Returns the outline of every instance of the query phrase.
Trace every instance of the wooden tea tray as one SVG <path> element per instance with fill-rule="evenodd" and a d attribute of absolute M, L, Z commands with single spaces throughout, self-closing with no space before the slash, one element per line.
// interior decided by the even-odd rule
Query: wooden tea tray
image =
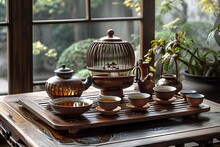
<path fill-rule="evenodd" d="M 150 106 L 145 112 L 133 112 L 125 105 L 129 102 L 126 101 L 126 96 L 125 94 L 124 102 L 120 104 L 122 109 L 115 115 L 107 116 L 101 114 L 94 108 L 98 105 L 91 106 L 93 107 L 87 112 L 78 117 L 65 117 L 58 114 L 52 110 L 49 104 L 50 98 L 48 97 L 42 97 L 20 98 L 19 101 L 23 106 L 34 114 L 40 119 L 50 126 L 56 130 L 67 130 L 71 133 L 75 133 L 81 129 L 92 128 L 107 126 L 117 125 L 144 121 L 157 120 L 166 118 L 170 118 L 182 116 L 196 116 L 200 113 L 209 111 L 210 107 L 206 104 L 202 104 L 198 107 L 191 107 L 186 101 L 179 97 L 177 97 L 177 100 L 170 105 L 161 105 L 157 104 L 153 101 L 149 102 Z M 96 95 L 92 95 L 84 96 L 83 97 L 92 99 L 93 100 L 98 97 L 96 93 Z"/>

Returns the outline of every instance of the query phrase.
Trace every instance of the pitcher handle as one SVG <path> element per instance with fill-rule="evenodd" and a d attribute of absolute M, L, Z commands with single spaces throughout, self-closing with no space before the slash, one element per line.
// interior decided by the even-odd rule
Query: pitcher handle
<path fill-rule="evenodd" d="M 138 63 L 137 61 L 136 65 L 133 70 L 133 74 L 135 75 L 135 82 L 139 81 L 141 76 L 141 71 Z"/>
<path fill-rule="evenodd" d="M 176 79 L 178 79 L 178 69 L 177 62 L 178 61 L 174 60 L 176 72 Z M 161 77 L 163 74 L 163 67 L 164 63 L 163 61 L 161 68 Z"/>

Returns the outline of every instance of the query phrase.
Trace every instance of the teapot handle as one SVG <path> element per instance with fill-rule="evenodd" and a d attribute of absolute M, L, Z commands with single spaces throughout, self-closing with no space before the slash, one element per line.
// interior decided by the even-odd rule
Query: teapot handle
<path fill-rule="evenodd" d="M 177 62 L 178 61 L 174 60 L 176 72 L 176 79 L 178 79 L 178 69 Z M 164 63 L 162 63 L 161 70 L 161 77 L 163 74 L 163 67 Z"/>
<path fill-rule="evenodd" d="M 138 63 L 137 61 L 136 65 L 133 70 L 133 74 L 136 74 L 135 75 L 135 82 L 139 81 L 141 76 L 141 71 Z M 135 72 L 136 73 L 134 73 L 134 72 Z"/>

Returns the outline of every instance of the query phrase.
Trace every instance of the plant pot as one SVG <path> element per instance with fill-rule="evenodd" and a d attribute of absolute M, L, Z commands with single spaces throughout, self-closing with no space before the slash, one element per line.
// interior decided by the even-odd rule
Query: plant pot
<path fill-rule="evenodd" d="M 220 87 L 220 77 L 211 77 L 199 76 L 190 74 L 186 71 L 185 70 L 184 75 L 185 79 L 182 81 L 183 87 L 183 89 L 189 89 L 196 90 L 197 92 L 205 95 L 205 98 L 212 100 L 216 102 L 220 103 L 219 93 Z"/>
<path fill-rule="evenodd" d="M 211 76 L 208 77 L 195 75 L 189 74 L 186 70 L 184 73 L 186 81 L 187 80 L 197 82 L 203 84 L 209 84 L 214 86 L 218 86 L 220 83 L 220 76 L 215 76 L 217 77 Z"/>

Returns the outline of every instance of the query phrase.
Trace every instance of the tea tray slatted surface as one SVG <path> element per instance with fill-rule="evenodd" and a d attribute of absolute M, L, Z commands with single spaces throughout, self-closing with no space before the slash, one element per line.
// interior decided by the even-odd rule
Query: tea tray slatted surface
<path fill-rule="evenodd" d="M 127 101 L 126 100 L 126 96 L 125 94 L 124 102 L 120 104 L 122 109 L 115 115 L 107 116 L 101 114 L 95 109 L 96 105 L 97 107 L 96 102 L 89 111 L 78 117 L 70 117 L 62 116 L 58 114 L 52 110 L 49 104 L 50 98 L 48 97 L 42 97 L 20 98 L 19 101 L 23 106 L 34 114 L 40 119 L 53 128 L 57 130 L 69 130 L 70 133 L 75 133 L 79 130 L 88 128 L 92 128 L 106 126 L 118 125 L 128 123 L 155 120 L 167 118 L 171 118 L 175 117 L 196 115 L 200 113 L 209 111 L 210 107 L 206 104 L 202 104 L 198 107 L 191 107 L 186 101 L 181 98 L 177 97 L 176 101 L 169 105 L 161 105 L 157 104 L 153 101 L 149 102 L 150 106 L 146 111 L 142 112 L 135 112 L 130 110 L 126 105 Z M 82 97 L 89 98 L 95 100 L 97 97 L 97 95 L 88 95 Z"/>

